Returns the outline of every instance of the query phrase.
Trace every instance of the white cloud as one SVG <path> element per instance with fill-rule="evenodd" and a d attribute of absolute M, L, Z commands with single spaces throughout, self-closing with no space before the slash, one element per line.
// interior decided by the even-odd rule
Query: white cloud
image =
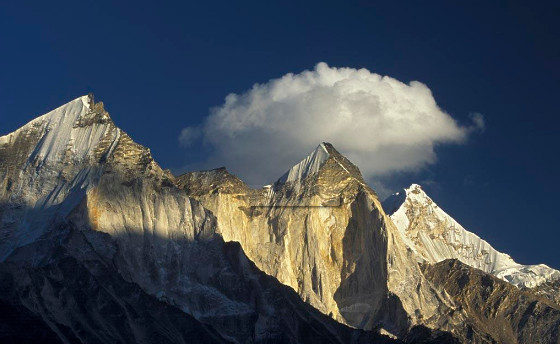
<path fill-rule="evenodd" d="M 192 145 L 195 141 L 199 139 L 202 133 L 201 132 L 200 128 L 196 127 L 187 127 L 183 129 L 182 130 L 178 139 L 179 139 L 179 143 L 183 146 L 187 147 Z"/>
<path fill-rule="evenodd" d="M 211 146 L 213 152 L 204 167 L 226 166 L 253 186 L 272 182 L 286 170 L 303 158 L 319 144 L 324 141 L 331 143 L 360 168 L 365 177 L 382 176 L 399 171 L 413 171 L 436 161 L 434 146 L 443 143 L 461 143 L 474 128 L 484 128 L 483 115 L 475 114 L 472 118 L 474 125 L 465 127 L 458 125 L 452 117 L 440 109 L 427 86 L 416 81 L 405 84 L 393 78 L 372 73 L 366 69 L 340 68 L 329 67 L 326 63 L 318 63 L 314 70 L 295 74 L 290 73 L 262 84 L 256 84 L 245 93 L 227 95 L 224 105 L 212 109 L 201 129 L 204 143 Z M 181 141 L 190 142 L 197 128 L 183 129 Z"/>
<path fill-rule="evenodd" d="M 471 131 L 478 132 L 484 132 L 485 128 L 485 121 L 483 115 L 479 113 L 470 113 L 469 116 L 473 123 L 471 127 Z"/>

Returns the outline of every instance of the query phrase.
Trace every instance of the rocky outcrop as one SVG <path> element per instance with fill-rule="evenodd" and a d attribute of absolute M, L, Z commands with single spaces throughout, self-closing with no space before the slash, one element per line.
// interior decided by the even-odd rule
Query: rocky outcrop
<path fill-rule="evenodd" d="M 560 343 L 560 306 L 530 292 L 522 291 L 510 284 L 480 270 L 471 267 L 456 260 L 446 260 L 436 264 L 423 264 L 422 268 L 426 277 L 437 287 L 443 288 L 466 315 L 477 331 L 485 333 L 489 342 L 500 343 Z M 463 338 L 463 342 L 472 342 L 474 333 L 470 332 Z"/>
<path fill-rule="evenodd" d="M 529 291 L 536 294 L 546 298 L 551 301 L 556 303 L 556 304 L 560 305 L 560 278 L 552 281 L 548 281 L 537 286 L 532 288 L 523 288 L 524 290 Z"/>

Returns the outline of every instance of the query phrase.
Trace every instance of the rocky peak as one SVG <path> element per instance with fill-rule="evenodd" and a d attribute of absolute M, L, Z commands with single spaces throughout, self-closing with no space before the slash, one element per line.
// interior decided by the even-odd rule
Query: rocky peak
<path fill-rule="evenodd" d="M 475 234 L 468 231 L 436 204 L 424 191 L 420 185 L 414 183 L 409 187 L 391 196 L 383 202 L 383 208 L 387 211 L 409 249 L 417 253 L 419 258 L 428 263 L 435 263 L 448 259 L 457 259 L 468 265 L 482 270 L 519 287 L 535 287 L 547 281 L 555 280 L 560 278 L 560 272 L 542 264 L 536 265 L 522 265 L 517 263 L 507 254 L 497 251 L 487 242 Z"/>
<path fill-rule="evenodd" d="M 144 177 L 150 177 L 161 182 L 168 181 L 167 185 L 171 185 L 172 175 L 161 170 L 154 161 L 148 149 L 136 143 L 125 133 L 116 127 L 101 102 L 96 103 L 91 95 L 77 98 L 31 121 L 12 133 L 0 137 L 0 204 L 11 204 L 4 211 L 0 224 L 4 240 L 0 242 L 0 260 L 8 256 L 16 247 L 27 244 L 44 234 L 55 220 L 65 218 L 98 183 L 102 175 L 111 174 L 126 183 Z"/>
<path fill-rule="evenodd" d="M 333 145 L 329 143 L 324 143 L 325 147 L 329 154 L 329 160 L 335 165 L 346 173 L 346 177 L 352 178 L 358 181 L 362 184 L 365 184 L 363 177 L 358 167 L 352 163 L 352 162 L 339 152 L 335 149 Z M 326 164 L 325 163 L 324 168 L 326 168 L 330 165 Z"/>
<path fill-rule="evenodd" d="M 366 186 L 362 176 L 358 168 L 345 157 L 336 150 L 332 144 L 323 141 L 312 153 L 291 168 L 275 182 L 272 189 L 277 191 L 285 186 L 289 189 L 294 189 L 298 191 L 305 189 L 303 186 L 313 187 L 319 179 L 328 179 L 329 184 L 339 184 L 343 181 L 354 180 L 360 185 Z"/>
<path fill-rule="evenodd" d="M 186 173 L 176 178 L 176 185 L 180 188 L 185 190 L 189 195 L 196 196 L 217 192 L 229 194 L 242 193 L 248 193 L 250 188 L 241 180 L 236 176 L 232 174 L 224 167 L 214 169 L 205 171 L 199 171 Z"/>
<path fill-rule="evenodd" d="M 308 155 L 308 156 L 292 167 L 277 180 L 276 185 L 283 185 L 289 183 L 296 183 L 301 182 L 308 177 L 317 173 L 330 155 L 325 144 L 326 143 L 320 143 L 315 150 Z"/>
<path fill-rule="evenodd" d="M 102 103 L 95 103 L 92 95 L 77 98 L 33 120 L 14 132 L 4 136 L 0 137 L 0 147 L 6 150 L 11 146 L 16 150 L 21 151 L 19 155 L 28 157 L 28 163 L 37 167 L 47 164 L 51 164 L 59 162 L 81 162 L 93 158 L 100 158 L 100 145 L 109 148 L 119 136 L 120 130 L 115 127 L 104 108 Z"/>
<path fill-rule="evenodd" d="M 96 124 L 102 124 L 113 123 L 109 113 L 105 110 L 103 101 L 95 102 L 93 92 L 85 96 L 79 98 L 87 98 L 88 106 L 88 111 L 85 113 L 80 115 L 74 123 L 74 127 L 83 127 L 90 126 Z"/>
<path fill-rule="evenodd" d="M 260 190 L 250 189 L 248 193 L 229 192 L 230 186 L 240 183 L 224 169 L 190 173 L 178 178 L 176 183 L 217 217 L 217 230 L 226 241 L 239 241 L 248 256 L 261 269 L 297 291 L 301 298 L 324 313 L 340 321 L 355 327 L 370 329 L 378 326 L 395 335 L 407 330 L 410 325 L 420 323 L 422 317 L 437 322 L 436 314 L 447 307 L 439 301 L 439 297 L 423 279 L 415 260 L 410 257 L 394 227 L 383 211 L 375 193 L 365 183 L 358 168 L 328 143 L 322 143 L 307 157 L 290 169 L 274 186 Z M 395 308 L 386 313 L 391 306 Z"/>

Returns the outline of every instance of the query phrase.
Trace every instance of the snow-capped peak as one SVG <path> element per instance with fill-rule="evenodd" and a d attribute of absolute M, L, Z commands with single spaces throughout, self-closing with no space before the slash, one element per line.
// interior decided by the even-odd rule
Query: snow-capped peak
<path fill-rule="evenodd" d="M 101 103 L 94 103 L 92 95 L 77 98 L 31 121 L 12 133 L 0 137 L 0 167 L 6 167 L 0 169 L 0 201 L 8 198 L 18 206 L 4 212 L 4 219 L 9 219 L 10 225 L 4 228 L 3 237 L 12 239 L 0 242 L 0 261 L 8 256 L 15 248 L 28 244 L 40 237 L 56 219 L 65 217 L 80 203 L 87 192 L 97 181 L 103 170 L 103 162 L 109 157 L 117 146 L 121 137 L 121 132 L 113 123 Z"/>
<path fill-rule="evenodd" d="M 320 169 L 324 162 L 328 159 L 330 155 L 328 151 L 325 143 L 321 143 L 317 148 L 304 159 L 295 165 L 291 168 L 283 175 L 278 179 L 277 184 L 283 184 L 302 181 L 308 176 L 317 173 Z"/>
<path fill-rule="evenodd" d="M 47 113 L 32 120 L 15 131 L 6 135 L 0 137 L 0 145 L 10 143 L 14 136 L 21 132 L 35 127 L 36 128 L 45 126 L 54 125 L 61 122 L 66 121 L 68 116 L 75 117 L 87 112 L 90 108 L 90 96 L 83 96 L 75 99 Z"/>
<path fill-rule="evenodd" d="M 413 251 L 417 253 L 420 260 L 430 263 L 435 263 L 448 259 L 457 259 L 466 264 L 492 274 L 517 286 L 534 287 L 548 281 L 560 278 L 560 272 L 542 264 L 536 265 L 522 265 L 515 262 L 510 256 L 495 249 L 487 242 L 476 235 L 466 230 L 456 221 L 439 207 L 422 189 L 419 184 L 413 184 L 409 187 L 391 196 L 383 202 L 383 206 L 395 224 L 407 246 Z"/>
<path fill-rule="evenodd" d="M 403 204 L 409 198 L 423 198 L 427 202 L 428 197 L 427 196 L 422 189 L 420 185 L 416 184 L 412 184 L 409 188 L 406 188 L 389 196 L 388 198 L 384 200 L 382 205 L 387 215 L 391 215 L 395 213 Z"/>
<path fill-rule="evenodd" d="M 41 138 L 29 157 L 29 161 L 41 165 L 48 162 L 62 161 L 66 156 L 70 156 L 72 161 L 83 161 L 90 156 L 103 138 L 111 131 L 119 132 L 112 124 L 108 114 L 102 108 L 102 104 L 94 105 L 93 95 L 85 95 L 77 98 L 31 121 L 14 132 L 4 136 L 0 137 L 0 145 L 11 144 L 25 136 L 35 136 Z M 93 106 L 100 107 L 99 111 L 94 111 Z"/>

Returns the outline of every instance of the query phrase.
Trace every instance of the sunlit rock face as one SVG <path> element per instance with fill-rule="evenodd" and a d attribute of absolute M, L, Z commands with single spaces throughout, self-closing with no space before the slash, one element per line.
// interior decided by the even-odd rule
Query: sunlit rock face
<path fill-rule="evenodd" d="M 238 241 L 259 268 L 297 291 L 301 298 L 321 311 L 344 323 L 361 328 L 382 328 L 390 333 L 401 334 L 415 324 L 443 324 L 442 317 L 450 312 L 452 305 L 424 279 L 413 255 L 405 246 L 396 228 L 385 214 L 375 193 L 364 181 L 358 169 L 329 144 L 324 143 L 272 185 L 259 190 L 251 189 L 224 169 L 190 173 L 179 177 L 176 183 L 216 215 L 219 231 L 226 241 Z"/>
<path fill-rule="evenodd" d="M 54 333 L 64 342 L 88 342 L 171 343 L 190 342 L 188 334 L 195 336 L 193 342 L 332 342 L 391 341 L 385 337 L 349 328 L 322 314 L 305 303 L 291 290 L 257 269 L 237 243 L 225 243 L 218 231 L 215 216 L 175 184 L 175 178 L 155 163 L 148 149 L 133 142 L 129 136 L 115 126 L 101 104 L 86 96 L 77 99 L 35 120 L 13 133 L 0 138 L 0 226 L 2 262 L 0 266 L 0 286 L 11 292 L 3 294 L 0 304 L 19 311 L 25 319 L 44 319 L 45 325 L 44 336 Z M 161 317 L 154 323 L 146 324 L 150 317 Z M 184 319 L 173 320 L 179 314 L 185 314 Z M 78 306 L 80 302 L 87 302 L 87 307 Z"/>

